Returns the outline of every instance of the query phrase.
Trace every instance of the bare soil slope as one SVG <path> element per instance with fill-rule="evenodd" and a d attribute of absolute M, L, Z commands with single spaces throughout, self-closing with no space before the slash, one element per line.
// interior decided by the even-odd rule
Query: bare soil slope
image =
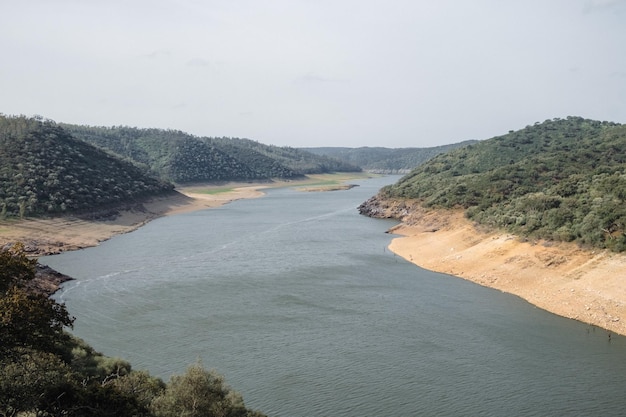
<path fill-rule="evenodd" d="M 517 295 L 540 308 L 562 316 L 599 326 L 613 332 L 626 335 L 626 256 L 604 251 L 586 251 L 573 244 L 522 241 L 515 236 L 481 230 L 463 216 L 462 212 L 432 212 L 418 210 L 403 219 L 403 223 L 390 232 L 405 236 L 393 240 L 390 249 L 404 258 L 424 268 L 461 277 L 482 285 Z"/>

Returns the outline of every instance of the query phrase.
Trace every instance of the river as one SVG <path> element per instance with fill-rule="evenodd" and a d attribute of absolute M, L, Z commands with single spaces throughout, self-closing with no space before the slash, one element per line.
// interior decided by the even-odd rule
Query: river
<path fill-rule="evenodd" d="M 290 188 L 270 189 L 263 198 L 237 201 L 222 207 L 157 219 L 137 231 L 116 237 L 93 248 L 41 258 L 41 262 L 76 278 L 55 295 L 77 317 L 74 332 L 104 354 L 128 359 L 135 369 L 146 369 L 165 380 L 200 359 L 207 369 L 216 369 L 243 396 L 247 406 L 273 416 L 473 416 L 624 415 L 626 408 L 626 338 L 614 335 L 609 341 L 606 331 L 545 312 L 518 298 L 453 277 L 424 270 L 386 250 L 392 235 L 384 233 L 396 222 L 362 217 L 355 208 L 397 176 L 355 181 L 360 187 L 334 192 L 302 192 Z"/>

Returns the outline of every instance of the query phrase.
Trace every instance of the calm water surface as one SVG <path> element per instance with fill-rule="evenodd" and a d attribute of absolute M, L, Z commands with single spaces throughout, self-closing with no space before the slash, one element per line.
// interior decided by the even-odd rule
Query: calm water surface
<path fill-rule="evenodd" d="M 270 190 L 264 198 L 238 201 L 219 208 L 159 219 L 132 233 L 119 236 L 94 248 L 44 258 L 40 261 L 76 278 L 57 295 L 77 318 L 74 332 L 105 354 L 130 360 L 135 369 L 145 369 L 166 379 L 201 358 L 205 367 L 217 369 L 244 397 L 247 405 L 273 416 L 613 416 L 626 415 L 626 341 L 614 335 L 609 343 L 606 331 L 548 314 L 517 298 L 449 276 L 425 271 L 401 259 L 385 249 L 392 236 L 383 232 L 396 223 L 359 216 L 356 207 L 394 177 L 358 181 L 360 186 L 347 191 L 309 193 L 286 189 Z"/>

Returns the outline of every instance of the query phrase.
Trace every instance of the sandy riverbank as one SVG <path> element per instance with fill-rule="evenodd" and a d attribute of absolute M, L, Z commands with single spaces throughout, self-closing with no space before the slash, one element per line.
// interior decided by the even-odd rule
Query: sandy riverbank
<path fill-rule="evenodd" d="M 481 231 L 460 212 L 441 213 L 421 212 L 395 228 L 391 232 L 404 236 L 392 241 L 389 247 L 393 252 L 423 268 L 457 276 L 491 288 L 514 294 L 541 308 L 556 314 L 598 326 L 613 332 L 626 335 L 626 256 L 603 251 L 586 251 L 573 244 L 556 244 L 544 242 L 522 242 L 517 237 L 506 234 Z"/>
<path fill-rule="evenodd" d="M 254 198 L 263 195 L 261 189 L 267 185 L 257 184 L 255 185 L 231 185 L 226 189 L 222 189 L 218 186 L 186 187 L 178 189 L 177 192 L 136 203 L 127 209 L 117 211 L 97 219 L 90 219 L 83 216 L 68 216 L 49 218 L 33 218 L 21 220 L 5 221 L 0 223 L 0 246 L 17 241 L 24 243 L 29 255 L 44 255 L 94 246 L 116 235 L 130 232 L 159 217 L 215 207 L 243 198 Z"/>

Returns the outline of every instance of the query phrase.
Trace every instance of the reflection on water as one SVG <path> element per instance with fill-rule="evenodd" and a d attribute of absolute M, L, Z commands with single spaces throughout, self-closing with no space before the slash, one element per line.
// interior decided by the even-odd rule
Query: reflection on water
<path fill-rule="evenodd" d="M 130 234 L 119 236 L 98 247 L 46 258 L 42 262 L 78 278 L 57 295 L 77 318 L 75 332 L 106 354 L 130 359 L 136 369 L 146 369 L 166 379 L 200 358 L 207 368 L 216 368 L 244 396 L 247 405 L 273 416 L 304 416 L 525 415 L 622 415 L 626 405 L 626 343 L 621 336 L 608 341 L 606 332 L 541 311 L 518 298 L 452 277 L 421 270 L 385 249 L 392 236 L 383 233 L 395 223 L 358 216 L 356 207 L 394 177 L 360 181 L 361 186 L 345 191 L 306 194 L 288 189 L 271 190 L 265 198 L 239 201 L 220 208 L 159 219 Z"/>

